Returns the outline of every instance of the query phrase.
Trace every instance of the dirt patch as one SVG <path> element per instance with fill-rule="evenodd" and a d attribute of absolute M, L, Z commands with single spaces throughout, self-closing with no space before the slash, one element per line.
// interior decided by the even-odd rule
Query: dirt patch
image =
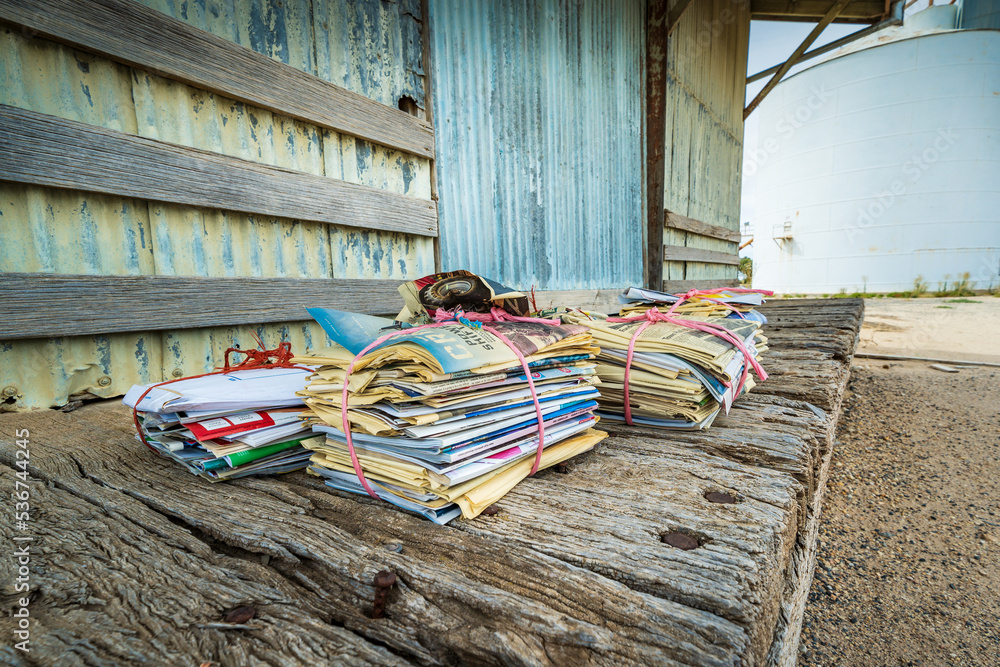
<path fill-rule="evenodd" d="M 962 299 L 944 298 L 894 299 L 882 298 L 865 300 L 865 320 L 860 337 L 859 352 L 906 355 L 975 361 L 1000 362 L 1000 298 L 991 296 L 978 296 Z"/>
<path fill-rule="evenodd" d="M 818 563 L 806 613 L 800 649 L 800 666 L 953 665 L 995 667 L 1000 657 L 1000 512 L 1000 402 L 996 397 L 1000 368 L 964 368 L 957 374 L 944 374 L 917 363 L 889 364 L 863 362 L 854 368 L 838 431 L 838 440 L 822 522 Z"/>

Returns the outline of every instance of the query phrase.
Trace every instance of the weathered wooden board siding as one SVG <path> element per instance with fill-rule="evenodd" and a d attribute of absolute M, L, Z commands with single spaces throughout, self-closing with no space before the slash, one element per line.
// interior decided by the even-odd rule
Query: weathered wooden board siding
<path fill-rule="evenodd" d="M 765 308 L 775 325 L 766 365 L 782 367 L 706 433 L 670 433 L 623 427 L 594 451 L 572 461 L 565 476 L 548 470 L 519 485 L 501 501 L 498 515 L 441 527 L 365 498 L 334 493 L 303 473 L 215 486 L 198 480 L 135 443 L 128 412 L 113 404 L 89 406 L 68 414 L 46 411 L 0 417 L 0 493 L 13 490 L 14 427 L 28 429 L 32 442 L 30 469 L 34 504 L 47 509 L 31 521 L 33 545 L 51 556 L 32 560 L 32 581 L 45 593 L 32 600 L 32 659 L 42 661 L 253 664 L 393 664 L 792 665 L 815 557 L 815 540 L 837 415 L 860 323 L 861 301 L 781 302 Z M 388 568 L 400 577 L 383 620 L 370 620 L 373 575 Z M 254 605 L 257 617 L 238 630 L 218 625 L 229 609 Z M 700 547 L 685 552 L 662 543 L 659 536 L 677 529 L 698 538 Z M 712 504 L 704 496 L 712 490 L 734 494 L 737 504 Z M 6 507 L 0 529 L 8 540 L 13 534 L 12 507 Z M 0 629 L 10 633 L 14 619 L 3 618 Z"/>
<path fill-rule="evenodd" d="M 423 63 L 421 43 L 421 0 L 401 0 L 393 2 L 358 0 L 284 0 L 280 2 L 191 2 L 187 0 L 137 0 L 142 4 L 206 31 L 396 109 L 403 95 L 412 98 L 420 108 L 424 107 Z"/>
<path fill-rule="evenodd" d="M 99 275 L 273 276 L 295 278 L 377 278 L 399 280 L 433 272 L 433 240 L 406 234 L 353 229 L 346 227 L 0 182 L 0 222 L 5 243 L 0 244 L 0 272 L 44 272 Z M 23 33 L 20 29 L 0 25 L 0 103 L 119 131 L 368 186 L 430 200 L 430 162 L 272 113 Z M 253 345 L 249 327 L 117 335 L 0 342 L 0 387 L 17 387 L 16 401 L 0 404 L 0 409 L 57 406 L 81 391 L 109 397 L 123 393 L 135 381 L 163 376 L 204 372 L 226 347 Z M 328 45 L 317 44 L 316 74 L 383 103 L 397 104 L 387 95 L 409 95 L 422 104 L 422 63 L 419 36 L 420 15 L 411 2 L 394 4 L 371 0 L 331 5 L 315 1 L 312 9 L 325 15 Z M 197 26 L 238 42 L 240 34 L 270 44 L 269 50 L 242 43 L 299 68 L 311 48 L 300 41 L 313 38 L 305 30 L 260 31 L 262 25 L 274 26 L 289 2 L 241 2 L 172 4 L 170 11 L 183 20 L 201 19 L 213 25 Z M 273 346 L 286 331 L 296 351 L 327 343 L 321 328 L 311 322 L 255 328 Z M 221 33 L 239 24 L 226 14 L 270 16 L 268 22 L 229 36 Z M 385 52 L 375 48 L 377 34 L 387 39 Z M 102 377 L 112 378 L 108 387 L 96 383 Z M 365 52 L 371 60 L 357 60 Z"/>
<path fill-rule="evenodd" d="M 171 203 L 259 215 L 436 237 L 437 224 L 435 203 L 343 181 L 259 164 L 188 147 L 140 137 L 0 104 L 0 123 L 8 128 L 0 137 L 0 180 L 138 198 L 153 202 Z"/>
<path fill-rule="evenodd" d="M 395 314 L 403 304 L 395 281 L 376 280 L 188 277 L 168 276 L 98 276 L 33 273 L 1 273 L 0 294 L 8 295 L 0 328 L 0 340 L 27 338 L 100 334 L 109 331 L 153 331 L 218 326 L 293 322 L 308 317 L 306 309 L 310 307 L 333 308 L 377 315 Z"/>
<path fill-rule="evenodd" d="M 723 0 L 694 0 L 669 38 L 667 60 L 667 81 L 665 209 L 707 223 L 739 230 L 739 221 L 743 133 L 742 110 L 745 93 L 746 61 L 749 37 L 749 3 Z M 664 280 L 733 279 L 737 276 L 735 267 L 698 262 L 664 261 Z M 683 246 L 736 254 L 734 243 L 666 227 L 663 232 L 664 245 Z"/>
<path fill-rule="evenodd" d="M 378 103 L 294 67 L 287 66 L 256 52 L 192 27 L 131 0 L 91 0 L 84 4 L 72 0 L 0 0 L 0 19 L 38 35 L 96 54 L 135 68 L 150 71 L 311 123 L 429 158 L 433 156 L 433 128 L 427 123 L 397 108 Z M 123 26 L 118 30 L 108 30 L 108 26 Z M 310 38 L 303 44 L 308 48 L 313 44 Z"/>

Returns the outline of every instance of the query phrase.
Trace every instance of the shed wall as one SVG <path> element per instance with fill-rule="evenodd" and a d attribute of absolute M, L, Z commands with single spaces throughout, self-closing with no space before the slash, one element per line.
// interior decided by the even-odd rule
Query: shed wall
<path fill-rule="evenodd" d="M 645 32 L 645 3 L 632 0 L 501 0 L 433 0 L 430 15 L 442 265 L 443 269 L 466 268 L 520 288 L 559 289 L 617 288 L 642 282 L 644 160 L 643 135 Z"/>
<path fill-rule="evenodd" d="M 5 181 L 0 173 L 0 214 L 4 243 L 0 245 L 0 272 L 106 275 L 157 275 L 319 278 L 414 278 L 434 271 L 433 238 L 148 201 Z M 0 24 L 0 103 L 141 136 L 429 200 L 431 161 L 268 111 L 38 37 L 17 27 Z M 268 0 L 200 3 L 163 0 L 145 0 L 145 5 L 394 108 L 404 95 L 424 105 L 420 0 L 390 3 L 373 0 Z M 72 395 L 84 393 L 108 397 L 122 394 L 133 383 L 209 371 L 227 346 L 253 346 L 252 329 L 271 347 L 284 338 L 298 351 L 325 343 L 325 334 L 303 314 L 303 321 L 286 324 L 0 341 L 0 389 L 7 389 L 0 410 L 64 404 Z"/>
<path fill-rule="evenodd" d="M 743 147 L 743 114 L 750 25 L 749 1 L 741 0 L 694 0 L 669 38 L 667 58 L 666 131 L 664 206 L 667 210 L 707 223 L 738 231 Z M 736 266 L 698 262 L 665 261 L 663 280 L 700 280 L 709 282 L 737 278 Z M 667 227 L 664 231 L 664 245 L 688 247 L 736 254 L 738 244 Z"/>

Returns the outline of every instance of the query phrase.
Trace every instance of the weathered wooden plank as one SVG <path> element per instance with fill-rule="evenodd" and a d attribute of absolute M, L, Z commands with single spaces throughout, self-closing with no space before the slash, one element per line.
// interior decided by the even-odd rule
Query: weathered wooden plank
<path fill-rule="evenodd" d="M 708 279 L 686 280 L 665 280 L 662 284 L 662 291 L 674 294 L 681 294 L 685 293 L 691 289 L 710 289 L 720 287 L 736 287 L 740 284 L 738 279 L 734 278 L 732 279 Z"/>
<path fill-rule="evenodd" d="M 32 33 L 200 88 L 301 120 L 366 139 L 382 145 L 432 159 L 434 154 L 433 126 L 397 109 L 379 103 L 141 5 L 131 0 L 29 0 L 0 0 L 0 20 L 20 26 Z"/>
<path fill-rule="evenodd" d="M 715 251 L 683 246 L 664 246 L 663 251 L 664 261 L 690 261 L 723 264 L 738 265 L 740 258 L 734 253 L 730 254 L 725 252 Z"/>
<path fill-rule="evenodd" d="M 320 595 L 305 590 L 300 581 L 280 576 L 262 564 L 259 556 L 248 558 L 238 550 L 217 544 L 207 535 L 170 522 L 170 515 L 158 512 L 139 501 L 72 472 L 73 457 L 61 457 L 43 478 L 35 469 L 28 484 L 33 511 L 29 529 L 14 533 L 13 508 L 3 508 L 0 531 L 6 544 L 28 545 L 31 562 L 31 605 L 30 664 L 91 665 L 130 664 L 212 664 L 228 666 L 263 664 L 296 667 L 304 664 L 389 665 L 400 666 L 413 664 L 347 629 L 330 623 Z M 0 465 L 0 488 L 7 498 L 13 494 L 17 470 L 8 456 L 6 465 Z M 248 605 L 256 609 L 255 619 L 236 627 L 223 622 L 229 610 Z M 0 654 L 5 665 L 27 665 L 9 645 Z M 0 565 L 3 580 L 14 582 L 16 562 L 8 557 Z M 7 636 L 13 636 L 18 620 L 6 614 L 0 624 Z M 45 479 L 65 479 L 58 487 L 45 485 Z M 14 537 L 31 537 L 29 542 L 13 542 Z M 69 554 L 87 554 L 83 559 Z"/>
<path fill-rule="evenodd" d="M 618 301 L 618 296 L 622 290 L 616 289 L 604 289 L 600 290 L 553 290 L 539 291 L 534 294 L 534 302 L 539 309 L 559 306 L 580 308 L 585 310 L 603 312 L 618 312 L 620 305 Z"/>
<path fill-rule="evenodd" d="M 0 320 L 0 339 L 86 335 L 132 331 L 147 331 L 308 320 L 307 307 L 326 307 L 370 314 L 395 314 L 402 305 L 396 281 L 353 279 L 219 278 L 171 276 L 95 276 L 47 274 L 0 273 L 0 294 L 4 295 L 3 316 Z"/>
<path fill-rule="evenodd" d="M 437 235 L 436 203 L 348 182 L 262 164 L 197 149 L 131 135 L 0 104 L 0 180 L 93 192 L 271 216 L 430 236 Z"/>
<path fill-rule="evenodd" d="M 741 233 L 736 230 L 732 230 L 718 225 L 702 222 L 667 210 L 665 213 L 665 225 L 670 228 L 682 230 L 700 235 L 738 243 L 741 239 Z"/>
<path fill-rule="evenodd" d="M 221 488 L 201 482 L 141 447 L 124 431 L 107 427 L 108 413 L 87 421 L 82 411 L 66 414 L 40 411 L 16 416 L 20 425 L 47 446 L 32 452 L 30 474 L 41 482 L 51 481 L 79 496 L 107 493 L 96 505 L 129 517 L 128 506 L 114 498 L 133 499 L 212 544 L 247 559 L 266 560 L 271 573 L 255 572 L 257 580 L 268 583 L 285 579 L 296 585 L 283 600 L 264 599 L 267 625 L 272 605 L 303 606 L 316 619 L 342 627 L 408 660 L 429 664 L 597 664 L 732 665 L 733 657 L 749 652 L 748 637 L 739 624 L 628 585 L 606 575 L 463 524 L 442 528 L 379 503 L 333 494 L 302 474 L 242 481 Z M 156 613 L 157 598 L 149 594 L 145 577 L 162 578 L 148 565 L 130 568 L 131 582 L 121 584 L 118 597 L 130 600 L 131 619 L 99 606 L 86 613 L 101 615 L 100 625 L 154 623 L 150 630 L 175 631 L 174 604 L 165 614 Z M 224 655 L 233 642 L 253 645 L 258 634 L 226 637 L 195 627 L 204 617 L 198 613 L 194 624 L 183 618 L 189 637 L 205 655 Z M 401 581 L 390 599 L 387 619 L 369 620 L 374 572 L 391 568 Z M 772 516 L 779 512 L 750 493 L 742 507 L 688 509 L 688 517 L 714 513 L 721 524 L 727 515 Z M 682 552 L 660 543 L 654 531 L 644 543 L 657 560 L 710 560 L 726 547 Z M 77 597 L 47 615 L 54 630 L 70 636 L 81 632 Z M 564 476 L 550 475 L 521 484 L 521 504 L 531 495 L 551 498 Z M 182 541 L 171 558 L 196 573 L 215 556 L 188 552 Z M 479 523 L 515 529 L 522 520 L 511 497 L 510 509 Z M 152 663 L 167 652 L 163 644 L 134 642 L 135 650 Z M 72 529 L 74 518 L 50 507 L 51 532 Z M 15 447 L 4 429 L 0 444 L 0 461 L 12 465 Z M 78 560 L 77 570 L 96 557 L 89 552 L 67 551 L 59 557 Z M 670 508 L 646 519 L 657 530 L 670 525 Z M 741 578 L 750 560 L 730 557 L 726 569 Z M 324 642 L 303 637 L 301 641 L 319 656 Z M 115 560 L 135 561 L 128 546 Z M 310 630 L 304 623 L 287 628 L 291 634 Z M 36 574 L 39 585 L 48 586 L 45 571 Z M 110 650 L 100 645 L 93 652 L 107 656 Z M 390 543 L 402 546 L 402 551 L 384 548 Z M 115 409 L 121 421 L 127 420 L 123 410 Z M 743 529 L 755 545 L 761 541 Z M 585 493 L 574 505 L 588 501 Z M 170 545 L 171 532 L 162 537 Z"/>
<path fill-rule="evenodd" d="M 832 3 L 828 0 L 753 0 L 750 4 L 752 20 L 795 20 L 816 22 L 828 12 Z M 836 22 L 869 23 L 883 17 L 888 7 L 883 0 L 853 0 L 838 16 Z"/>
<path fill-rule="evenodd" d="M 135 444 L 128 415 L 120 406 L 89 406 L 69 414 L 42 411 L 0 417 L 0 461 L 10 466 L 16 455 L 9 434 L 15 424 L 45 446 L 32 449 L 31 473 L 53 493 L 67 493 L 68 504 L 48 495 L 40 524 L 45 535 L 86 532 L 80 543 L 52 541 L 48 558 L 60 564 L 34 573 L 45 594 L 33 602 L 51 640 L 43 647 L 42 660 L 70 647 L 88 663 L 177 661 L 214 660 L 227 665 L 254 662 L 263 641 L 272 643 L 276 665 L 330 661 L 356 646 L 362 661 L 382 646 L 402 660 L 423 663 L 749 665 L 792 664 L 815 555 L 815 538 L 843 382 L 839 383 L 830 411 L 784 397 L 790 377 L 777 372 L 704 433 L 680 433 L 621 427 L 596 450 L 571 461 L 567 475 L 547 470 L 519 485 L 500 502 L 500 514 L 442 528 L 365 498 L 331 493 L 305 474 L 237 481 L 222 487 L 203 483 Z M 766 353 L 765 364 L 799 358 L 844 372 L 851 360 L 834 354 L 856 331 L 837 324 L 843 317 L 859 323 L 862 303 L 809 306 L 780 302 L 773 309 L 795 317 L 813 310 L 799 337 L 786 327 L 787 348 Z M 401 582 L 390 599 L 389 619 L 370 621 L 371 576 L 382 568 L 395 570 Z M 246 630 L 220 632 L 202 625 L 236 604 L 255 603 L 262 611 Z M 697 537 L 701 546 L 684 552 L 659 542 L 661 534 L 676 529 Z M 190 593 L 168 590 L 181 572 L 207 574 Z M 108 630 L 106 642 L 74 642 L 95 627 Z M 99 523 L 73 506 L 80 497 L 100 510 Z M 737 504 L 710 504 L 708 491 L 730 492 Z M 138 533 L 132 541 L 95 541 L 109 530 L 118 535 Z M 827 332 L 815 348 L 800 348 L 812 330 Z M 228 593 L 215 583 L 233 574 L 239 579 Z M 105 518 L 129 517 L 130 526 L 110 525 Z M 289 637 L 271 639 L 280 626 Z"/>

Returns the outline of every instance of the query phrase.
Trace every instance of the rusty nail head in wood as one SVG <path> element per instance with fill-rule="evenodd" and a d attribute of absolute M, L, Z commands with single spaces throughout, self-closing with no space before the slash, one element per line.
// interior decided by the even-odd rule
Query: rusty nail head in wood
<path fill-rule="evenodd" d="M 705 497 L 709 502 L 723 504 L 735 504 L 737 501 L 735 497 L 727 493 L 714 491 L 705 494 Z"/>
<path fill-rule="evenodd" d="M 383 548 L 387 551 L 401 553 L 403 549 L 402 544 L 393 542 L 383 544 Z"/>
<path fill-rule="evenodd" d="M 255 607 L 247 606 L 243 606 L 234 609 L 227 614 L 224 622 L 236 624 L 243 624 L 254 618 L 256 611 Z"/>
<path fill-rule="evenodd" d="M 482 514 L 486 516 L 493 516 L 500 512 L 500 508 L 498 504 L 492 504 L 483 510 Z"/>
<path fill-rule="evenodd" d="M 568 474 L 568 464 L 565 462 L 561 462 L 555 465 L 555 471 L 560 474 Z"/>
<path fill-rule="evenodd" d="M 688 535 L 677 532 L 669 532 L 661 536 L 661 541 L 671 546 L 684 550 L 691 550 L 696 548 L 700 545 L 696 539 Z"/>
<path fill-rule="evenodd" d="M 385 610 L 387 599 L 389 589 L 396 583 L 397 579 L 396 575 L 390 571 L 384 570 L 379 572 L 375 575 L 374 582 L 375 591 L 373 604 L 372 619 L 379 619 L 385 617 Z"/>

